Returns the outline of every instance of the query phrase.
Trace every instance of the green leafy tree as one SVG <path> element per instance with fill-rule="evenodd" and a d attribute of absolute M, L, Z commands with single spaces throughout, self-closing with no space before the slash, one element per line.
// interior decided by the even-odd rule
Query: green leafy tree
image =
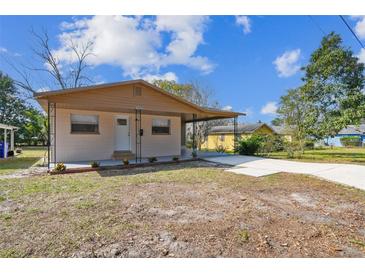
<path fill-rule="evenodd" d="M 363 92 L 364 86 L 364 64 L 360 63 L 358 59 L 349 48 L 344 47 L 341 37 L 338 34 L 332 33 L 323 38 L 320 47 L 311 54 L 309 64 L 303 68 L 305 75 L 303 79 L 304 85 L 302 89 L 304 102 L 310 105 L 311 111 L 306 113 L 305 117 L 311 125 L 308 132 L 310 134 L 318 139 L 336 135 L 341 129 L 350 124 L 356 124 L 360 122 L 361 118 L 365 118 L 365 96 Z"/>
<path fill-rule="evenodd" d="M 23 100 L 19 98 L 19 95 L 12 79 L 6 75 L 0 72 L 0 123 L 6 124 L 14 126 L 21 127 L 24 125 L 25 119 L 24 113 L 27 108 Z M 15 141 L 19 141 L 19 137 L 16 133 L 15 137 Z M 0 137 L 2 139 L 2 133 Z"/>
<path fill-rule="evenodd" d="M 46 144 L 47 140 L 47 121 L 45 116 L 38 110 L 31 106 L 27 106 L 24 100 L 21 99 L 17 89 L 16 88 L 13 80 L 9 77 L 0 72 L 0 123 L 16 126 L 19 128 L 15 136 L 15 143 L 39 144 L 38 143 Z"/>
<path fill-rule="evenodd" d="M 45 115 L 39 111 L 33 108 L 30 108 L 25 111 L 26 121 L 23 128 L 24 136 L 24 141 L 25 141 L 30 145 L 37 145 L 39 144 L 46 145 L 47 141 L 47 128 L 48 122 Z"/>
<path fill-rule="evenodd" d="M 291 132 L 293 140 L 292 141 L 291 146 L 296 145 L 298 149 L 303 152 L 306 138 L 308 137 L 308 133 L 313 123 L 315 123 L 316 117 L 309 114 L 312 112 L 312 108 L 311 104 L 307 103 L 304 98 L 304 93 L 303 88 L 297 88 L 288 90 L 287 94 L 282 96 L 280 99 L 279 107 L 277 111 L 279 118 L 282 122 L 286 128 L 286 130 Z"/>
<path fill-rule="evenodd" d="M 179 84 L 175 81 L 163 80 L 155 80 L 153 84 L 170 93 L 183 98 L 188 101 L 201 106 L 206 107 L 212 104 L 216 104 L 216 102 L 210 102 L 211 97 L 212 93 L 207 88 L 203 88 L 200 84 L 196 83 Z"/>
<path fill-rule="evenodd" d="M 284 123 L 283 122 L 280 118 L 281 117 L 278 117 L 274 118 L 271 122 L 271 124 L 274 126 L 280 126 Z"/>

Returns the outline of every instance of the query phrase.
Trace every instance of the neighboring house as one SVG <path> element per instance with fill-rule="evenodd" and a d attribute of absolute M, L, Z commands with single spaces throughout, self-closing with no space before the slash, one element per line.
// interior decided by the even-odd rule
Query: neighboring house
<path fill-rule="evenodd" d="M 182 149 L 185 145 L 185 124 L 190 122 L 217 119 L 234 118 L 243 113 L 204 108 L 173 95 L 143 80 L 131 80 L 122 82 L 39 93 L 35 94 L 36 99 L 48 114 L 49 120 L 49 163 L 64 162 L 101 160 L 110 159 L 135 158 L 140 161 L 144 157 L 173 156 L 180 155 Z"/>
<path fill-rule="evenodd" d="M 284 126 L 277 126 L 271 125 L 271 127 L 275 132 L 277 134 L 281 136 L 287 141 L 291 142 L 292 140 L 292 131 L 286 127 Z"/>
<path fill-rule="evenodd" d="M 203 149 L 214 150 L 218 148 L 224 148 L 225 150 L 232 151 L 234 147 L 234 125 L 228 125 L 224 126 L 216 126 L 211 128 L 208 135 L 206 140 L 202 146 Z M 271 135 L 275 134 L 275 131 L 271 127 L 264 123 L 255 123 L 253 124 L 238 124 L 236 130 L 238 138 L 247 138 L 254 134 Z"/>
<path fill-rule="evenodd" d="M 365 124 L 360 124 L 359 126 L 351 125 L 348 126 L 340 131 L 336 136 L 328 138 L 329 139 L 324 140 L 324 144 L 325 143 L 328 145 L 338 147 L 342 147 L 341 141 L 339 140 L 343 137 L 348 136 L 357 136 L 361 138 L 361 141 L 364 147 L 365 143 Z"/>

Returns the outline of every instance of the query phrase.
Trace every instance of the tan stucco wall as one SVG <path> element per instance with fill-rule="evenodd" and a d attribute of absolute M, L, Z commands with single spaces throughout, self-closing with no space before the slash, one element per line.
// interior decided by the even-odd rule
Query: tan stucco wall
<path fill-rule="evenodd" d="M 181 124 L 180 117 L 170 117 L 162 116 L 146 115 L 142 115 L 142 127 L 144 131 L 144 134 L 142 138 L 142 157 L 159 156 L 177 156 L 181 154 Z M 152 122 L 153 118 L 168 118 L 171 122 L 170 135 L 152 135 Z"/>
<path fill-rule="evenodd" d="M 130 137 L 131 151 L 135 153 L 135 114 L 130 114 L 81 110 L 57 109 L 56 120 L 56 162 L 84 161 L 110 159 L 114 151 L 115 137 L 115 115 L 129 115 L 130 119 Z M 142 115 L 142 126 L 144 133 L 142 140 L 142 157 L 180 155 L 181 147 L 181 124 L 180 117 L 173 117 L 149 115 Z M 71 134 L 70 114 L 80 114 L 99 115 L 99 134 Z M 159 118 L 167 118 L 171 120 L 171 135 L 152 135 L 152 120 L 154 117 Z"/>

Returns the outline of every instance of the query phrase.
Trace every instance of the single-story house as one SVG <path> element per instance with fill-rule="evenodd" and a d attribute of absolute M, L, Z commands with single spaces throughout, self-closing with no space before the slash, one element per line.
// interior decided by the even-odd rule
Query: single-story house
<path fill-rule="evenodd" d="M 336 136 L 328 138 L 325 141 L 328 145 L 338 147 L 342 147 L 341 141 L 340 141 L 342 137 L 349 136 L 358 136 L 361 140 L 362 145 L 364 146 L 365 144 L 365 124 L 361 124 L 358 126 L 354 125 L 350 125 L 340 131 Z"/>
<path fill-rule="evenodd" d="M 225 150 L 232 151 L 234 148 L 234 131 L 235 127 L 232 123 L 231 125 L 217 126 L 212 127 L 208 134 L 205 142 L 203 143 L 202 148 L 209 150 L 215 150 L 218 148 L 224 148 Z M 246 124 L 238 124 L 236 130 L 239 138 L 247 138 L 254 134 L 271 135 L 275 134 L 275 131 L 271 127 L 264 123 L 260 123 Z"/>
<path fill-rule="evenodd" d="M 236 121 L 238 116 L 245 114 L 236 112 L 202 107 L 171 94 L 143 80 L 133 80 L 122 82 L 36 93 L 35 97 L 42 107 L 48 113 L 49 125 L 49 163 L 83 161 L 131 158 L 141 161 L 142 157 L 179 156 L 185 145 L 186 123 L 194 123 L 207 120 L 232 118 Z"/>
<path fill-rule="evenodd" d="M 283 126 L 277 126 L 271 125 L 271 127 L 275 132 L 277 134 L 283 137 L 285 141 L 291 142 L 292 140 L 292 130 L 290 128 Z"/>

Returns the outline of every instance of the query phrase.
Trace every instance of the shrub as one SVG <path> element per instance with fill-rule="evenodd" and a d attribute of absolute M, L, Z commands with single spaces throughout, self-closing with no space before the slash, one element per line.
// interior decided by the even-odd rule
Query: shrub
<path fill-rule="evenodd" d="M 284 143 L 285 149 L 287 153 L 287 157 L 290 158 L 301 158 L 303 153 L 303 151 L 301 147 L 299 142 L 295 140 L 291 140 L 293 141 L 287 141 Z"/>
<path fill-rule="evenodd" d="M 15 152 L 19 154 L 22 153 L 22 149 L 20 148 L 16 148 Z"/>
<path fill-rule="evenodd" d="M 91 162 L 90 164 L 92 168 L 96 168 L 100 166 L 100 163 L 96 161 Z"/>
<path fill-rule="evenodd" d="M 194 150 L 191 155 L 192 155 L 193 158 L 196 158 L 197 156 L 197 152 Z"/>
<path fill-rule="evenodd" d="M 361 146 L 361 137 L 359 136 L 343 136 L 345 137 L 341 137 L 340 140 L 341 144 L 346 147 Z"/>
<path fill-rule="evenodd" d="M 122 160 L 123 164 L 125 165 L 129 165 L 129 160 L 125 158 L 125 159 Z"/>
<path fill-rule="evenodd" d="M 310 149 L 310 150 L 314 149 L 315 143 L 313 140 L 306 140 L 304 146 L 306 149 Z"/>
<path fill-rule="evenodd" d="M 8 151 L 8 152 L 7 156 L 10 157 L 14 156 L 14 152 L 15 151 L 12 150 Z"/>
<path fill-rule="evenodd" d="M 191 149 L 192 149 L 193 145 L 193 142 L 190 138 L 188 141 L 187 139 L 185 146 L 186 144 L 186 148 Z"/>
<path fill-rule="evenodd" d="M 250 235 L 248 230 L 246 229 L 242 229 L 244 230 L 239 231 L 239 237 L 242 242 L 247 243 L 249 241 Z"/>
<path fill-rule="evenodd" d="M 222 145 L 218 145 L 216 148 L 216 152 L 221 153 L 225 153 L 227 149 L 225 149 L 227 148 Z"/>
<path fill-rule="evenodd" d="M 155 157 L 149 157 L 148 160 L 150 163 L 156 162 L 157 160 L 157 158 Z"/>
<path fill-rule="evenodd" d="M 175 156 L 171 159 L 174 161 L 178 161 L 179 159 L 179 157 L 177 156 Z"/>
<path fill-rule="evenodd" d="M 244 139 L 242 139 L 239 141 L 237 150 L 240 155 L 253 155 L 258 152 L 263 142 L 263 137 L 258 135 L 253 135 L 248 138 Z"/>
<path fill-rule="evenodd" d="M 266 136 L 261 136 L 262 140 L 261 146 L 259 150 L 262 153 L 268 153 L 282 151 L 284 150 L 284 138 L 279 135 L 264 135 Z"/>
<path fill-rule="evenodd" d="M 66 165 L 63 163 L 57 163 L 55 167 L 54 166 L 54 171 L 59 172 L 64 172 L 66 169 Z"/>

